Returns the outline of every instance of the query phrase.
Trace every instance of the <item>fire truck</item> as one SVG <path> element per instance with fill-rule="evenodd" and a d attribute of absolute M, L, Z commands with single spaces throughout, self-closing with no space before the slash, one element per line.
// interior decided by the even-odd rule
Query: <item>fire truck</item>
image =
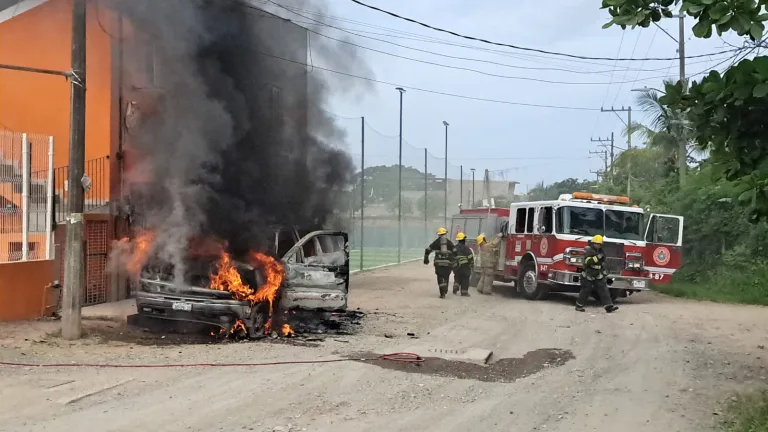
<path fill-rule="evenodd" d="M 599 233 L 604 237 L 603 250 L 606 256 L 607 282 L 613 299 L 649 290 L 652 284 L 668 284 L 674 272 L 682 266 L 683 217 L 663 214 L 646 214 L 642 208 L 631 204 L 627 197 L 578 192 L 561 195 L 557 200 L 514 203 L 508 208 L 493 207 L 462 209 L 452 219 L 451 231 L 454 237 L 459 231 L 467 234 L 467 244 L 473 250 L 476 269 L 469 283 L 474 287 L 478 283 L 480 265 L 476 237 L 483 232 L 490 242 L 498 232 L 503 234 L 496 274 L 496 281 L 513 284 L 524 297 L 531 300 L 544 299 L 550 292 L 579 292 L 586 242 Z"/>

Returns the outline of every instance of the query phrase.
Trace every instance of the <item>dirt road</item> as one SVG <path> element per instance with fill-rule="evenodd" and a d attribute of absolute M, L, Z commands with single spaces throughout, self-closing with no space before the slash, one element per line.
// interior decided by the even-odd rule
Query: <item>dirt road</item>
<path fill-rule="evenodd" d="M 480 348 L 493 350 L 492 367 L 430 363 L 429 367 L 357 362 L 241 368 L 211 368 L 119 369 L 0 367 L 0 431 L 239 431 L 503 431 L 702 431 L 716 424 L 721 403 L 738 391 L 766 384 L 768 309 L 681 301 L 646 293 L 620 302 L 621 311 L 608 316 L 595 306 L 583 315 L 572 310 L 572 298 L 560 295 L 541 302 L 529 302 L 508 293 L 504 285 L 496 286 L 496 296 L 438 299 L 430 268 L 413 264 L 354 276 L 351 305 L 368 313 L 359 335 L 332 337 L 314 347 L 262 342 L 219 344 L 150 346 L 90 339 L 72 344 L 46 334 L 56 323 L 5 325 L 0 338 L 0 360 L 29 362 L 158 363 L 253 362 L 332 359 L 363 352 L 382 354 L 413 347 L 426 351 Z"/>

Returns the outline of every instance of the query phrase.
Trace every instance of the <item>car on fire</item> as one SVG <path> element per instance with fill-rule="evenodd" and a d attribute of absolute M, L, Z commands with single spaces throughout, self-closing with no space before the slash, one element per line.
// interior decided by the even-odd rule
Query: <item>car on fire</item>
<path fill-rule="evenodd" d="M 296 311 L 325 312 L 342 312 L 347 310 L 349 286 L 349 263 L 348 234 L 342 231 L 320 230 L 308 232 L 291 227 L 275 228 L 266 254 L 278 260 L 283 270 L 283 275 L 273 299 L 254 303 L 240 298 L 229 291 L 210 288 L 211 275 L 216 273 L 214 260 L 191 260 L 185 271 L 184 283 L 174 282 L 172 266 L 152 260 L 143 269 L 136 295 L 136 302 L 139 319 L 145 318 L 191 322 L 218 326 L 225 330 L 231 330 L 238 323 L 243 323 L 250 337 L 257 337 L 269 329 L 272 317 Z M 265 285 L 267 276 L 261 268 L 244 262 L 234 262 L 234 266 L 245 284 L 256 290 Z"/>
<path fill-rule="evenodd" d="M 502 233 L 503 238 L 495 273 L 497 281 L 514 284 L 519 292 L 527 299 L 540 300 L 552 292 L 579 292 L 584 256 L 584 248 L 595 234 L 604 236 L 603 250 L 606 256 L 607 281 L 612 298 L 625 297 L 651 288 L 651 283 L 667 284 L 682 264 L 683 216 L 645 213 L 644 209 L 631 205 L 629 198 L 580 192 L 562 195 L 556 200 L 513 203 L 507 208 L 492 207 L 463 209 L 452 218 L 452 233 L 464 232 L 468 238 L 467 243 L 475 254 L 476 271 L 479 267 L 475 235 Z M 476 286 L 480 275 L 475 271 L 470 280 L 470 286 Z"/>

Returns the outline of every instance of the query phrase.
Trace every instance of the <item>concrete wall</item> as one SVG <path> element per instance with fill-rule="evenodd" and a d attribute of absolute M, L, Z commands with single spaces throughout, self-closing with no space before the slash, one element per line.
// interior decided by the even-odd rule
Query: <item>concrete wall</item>
<path fill-rule="evenodd" d="M 0 264 L 0 322 L 9 321 L 29 320 L 43 316 L 46 306 L 53 304 L 55 300 L 52 295 L 52 290 L 46 287 L 54 280 L 54 260 L 36 261 Z"/>
<path fill-rule="evenodd" d="M 0 128 L 18 132 L 52 135 L 55 139 L 54 167 L 67 166 L 69 161 L 70 83 L 62 77 L 7 70 L 0 70 Z M 72 6 L 70 0 L 50 0 L 41 5 L 16 15 L 0 24 L 0 63 L 63 71 L 71 70 L 71 25 Z M 112 97 L 112 74 L 111 39 L 107 28 L 103 29 L 100 20 L 106 25 L 110 20 L 106 8 L 96 8 L 96 2 L 89 2 L 86 53 L 87 57 L 86 130 L 86 160 L 99 158 L 110 154 L 113 143 L 113 127 L 117 122 Z"/>

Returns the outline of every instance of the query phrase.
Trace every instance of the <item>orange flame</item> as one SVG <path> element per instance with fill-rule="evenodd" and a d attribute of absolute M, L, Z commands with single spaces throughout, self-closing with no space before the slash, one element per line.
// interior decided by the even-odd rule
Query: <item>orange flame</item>
<path fill-rule="evenodd" d="M 245 334 L 247 330 L 246 329 L 245 323 L 241 320 L 238 319 L 230 330 L 229 334 L 236 334 L 241 332 Z"/>
<path fill-rule="evenodd" d="M 291 327 L 290 328 L 289 324 L 284 324 L 282 327 L 282 332 L 283 336 L 292 336 L 295 334 Z"/>
<path fill-rule="evenodd" d="M 233 264 L 230 254 L 222 253 L 217 266 L 217 273 L 210 275 L 210 289 L 232 292 L 235 299 L 250 302 L 252 308 L 256 303 L 269 302 L 269 318 L 265 326 L 265 333 L 269 333 L 271 330 L 274 299 L 285 276 L 284 268 L 277 260 L 265 254 L 253 252 L 249 256 L 249 264 L 262 270 L 267 281 L 261 287 L 255 290 L 242 281 L 240 274 Z"/>
<path fill-rule="evenodd" d="M 127 237 L 120 240 L 120 243 L 129 245 L 131 251 L 129 256 L 125 263 L 126 270 L 132 275 L 139 275 L 143 267 L 146 263 L 152 251 L 155 239 L 155 234 L 151 231 L 140 230 L 136 234 L 135 238 L 131 240 Z"/>

